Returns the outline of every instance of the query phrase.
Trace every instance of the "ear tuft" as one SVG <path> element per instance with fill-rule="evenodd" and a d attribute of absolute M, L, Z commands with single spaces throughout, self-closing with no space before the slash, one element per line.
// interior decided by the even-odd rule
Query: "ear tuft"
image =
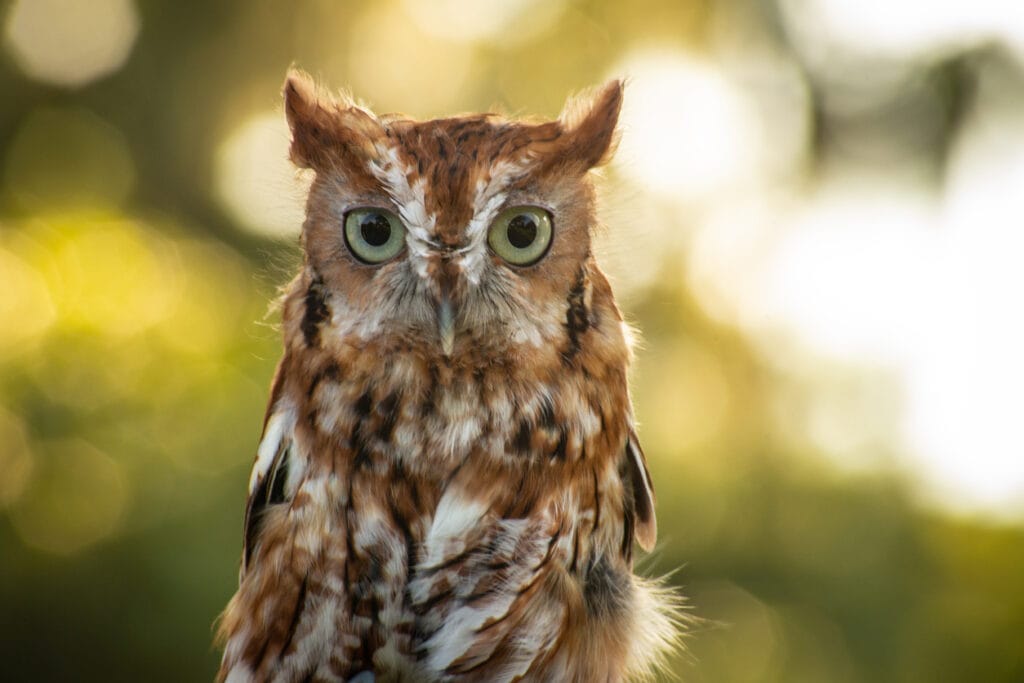
<path fill-rule="evenodd" d="M 364 155 L 369 143 L 383 132 L 378 121 L 369 111 L 355 105 L 346 98 L 339 101 L 319 89 L 310 75 L 298 69 L 289 70 L 282 90 L 285 113 L 292 135 L 290 154 L 292 161 L 301 168 L 323 169 L 337 159 L 355 151 Z"/>
<path fill-rule="evenodd" d="M 616 127 L 622 104 L 624 84 L 622 80 L 617 79 L 609 82 L 595 92 L 585 93 L 570 99 L 566 104 L 559 118 L 565 130 L 569 146 L 568 152 L 579 160 L 587 169 L 607 162 L 613 154 L 618 138 Z"/>
<path fill-rule="evenodd" d="M 334 108 L 332 103 L 325 105 L 317 91 L 316 85 L 310 75 L 298 69 L 291 69 L 288 74 L 282 90 L 285 113 L 292 136 L 290 151 L 290 158 L 299 168 L 312 168 L 321 165 L 326 144 L 330 137 L 330 109 Z"/>

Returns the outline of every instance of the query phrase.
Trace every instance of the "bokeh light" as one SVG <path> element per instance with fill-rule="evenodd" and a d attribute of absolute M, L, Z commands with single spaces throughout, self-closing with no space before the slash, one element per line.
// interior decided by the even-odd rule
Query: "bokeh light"
<path fill-rule="evenodd" d="M 120 523 L 128 494 L 122 469 L 113 459 L 84 441 L 71 440 L 44 445 L 38 469 L 31 481 L 30 489 L 11 510 L 11 522 L 23 540 L 31 546 L 60 555 L 74 553 L 114 533 Z"/>
<path fill-rule="evenodd" d="M 403 7 L 416 24 L 425 32 L 439 38 L 455 41 L 488 41 L 502 47 L 517 45 L 534 39 L 558 19 L 565 8 L 565 0 L 496 0 L 485 4 L 471 0 L 403 0 Z"/>
<path fill-rule="evenodd" d="M 638 379 L 648 388 L 643 397 L 642 409 L 646 408 L 648 400 L 653 405 L 673 406 L 671 410 L 657 410 L 643 411 L 652 416 L 644 423 L 645 431 L 658 441 L 674 442 L 679 452 L 692 454 L 700 453 L 719 436 L 719 432 L 728 424 L 728 412 L 731 407 L 731 388 L 718 359 L 696 344 L 684 342 L 671 349 L 666 349 L 660 354 L 651 354 L 641 367 Z"/>
<path fill-rule="evenodd" d="M 240 225 L 257 234 L 272 237 L 296 237 L 300 231 L 304 215 L 304 195 L 309 182 L 303 182 L 288 158 L 289 131 L 283 116 L 279 111 L 255 116 L 242 122 L 219 147 L 216 163 L 216 178 L 219 197 L 233 217 Z"/>
<path fill-rule="evenodd" d="M 167 265 L 167 252 L 173 248 L 162 236 L 132 222 L 98 216 L 71 216 L 49 222 L 52 260 L 47 264 L 54 294 L 64 325 L 115 338 L 137 335 L 163 319 L 177 296 L 175 274 Z"/>
<path fill-rule="evenodd" d="M 4 37 L 8 49 L 26 75 L 43 82 L 61 86 L 78 87 L 116 71 L 129 56 L 139 30 L 139 19 L 132 0 L 91 0 L 85 3 L 78 0 L 14 0 L 9 7 L 5 24 Z"/>
<path fill-rule="evenodd" d="M 770 52 L 762 51 L 729 59 L 714 60 L 677 50 L 645 48 L 629 54 L 610 71 L 613 76 L 627 76 L 628 94 L 622 110 L 623 139 L 614 164 L 644 191 L 678 203 L 717 201 L 726 193 L 750 193 L 785 178 L 801 160 L 808 135 L 807 92 L 793 66 Z"/>
<path fill-rule="evenodd" d="M 238 327 L 247 323 L 244 317 L 249 310 L 247 306 L 250 293 L 246 291 L 245 263 L 234 251 L 224 245 L 208 239 L 190 239 L 177 242 L 175 265 L 180 271 L 180 289 L 171 307 L 159 326 L 161 335 L 168 345 L 178 350 L 205 357 L 231 349 Z"/>
<path fill-rule="evenodd" d="M 756 167 L 756 156 L 762 143 L 758 126 L 742 93 L 719 71 L 709 64 L 680 53 L 669 52 L 635 55 L 613 70 L 629 76 L 629 97 L 625 100 L 622 121 L 625 134 L 615 162 L 625 174 L 646 190 L 662 193 L 676 199 L 698 198 L 727 188 Z"/>
<path fill-rule="evenodd" d="M 40 338 L 56 319 L 56 310 L 45 279 L 35 268 L 13 252 L 0 246 L 0 279 L 4 284 L 5 294 L 0 300 L 0 325 L 6 332 L 0 336 L 0 357 L 11 355 L 20 347 L 24 348 Z"/>
<path fill-rule="evenodd" d="M 367 3 L 352 29 L 347 46 L 350 81 L 348 85 L 378 113 L 401 111 L 419 117 L 451 113 L 451 108 L 458 106 L 459 95 L 470 89 L 474 64 L 472 47 L 425 33 L 399 5 L 390 3 Z M 381 52 L 386 49 L 387 58 L 383 60 Z"/>

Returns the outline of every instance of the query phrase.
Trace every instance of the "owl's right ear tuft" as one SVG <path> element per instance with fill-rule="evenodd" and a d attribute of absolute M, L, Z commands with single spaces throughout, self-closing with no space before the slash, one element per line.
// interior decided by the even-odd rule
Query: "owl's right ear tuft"
<path fill-rule="evenodd" d="M 291 69 L 283 85 L 284 109 L 291 133 L 290 159 L 300 168 L 324 169 L 338 166 L 340 161 L 353 152 L 362 156 L 373 142 L 383 131 L 378 121 L 369 111 L 357 106 L 348 99 L 338 100 L 320 90 L 310 75 L 298 69 Z"/>

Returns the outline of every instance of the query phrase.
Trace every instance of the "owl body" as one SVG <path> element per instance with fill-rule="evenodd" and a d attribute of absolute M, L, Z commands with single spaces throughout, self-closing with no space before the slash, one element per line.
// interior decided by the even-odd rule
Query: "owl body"
<path fill-rule="evenodd" d="M 324 98 L 298 73 L 284 87 L 295 162 L 315 171 L 303 234 L 306 262 L 284 297 L 285 352 L 275 378 L 250 487 L 240 585 L 220 624 L 225 653 L 219 678 L 230 681 L 617 681 L 646 674 L 674 637 L 670 599 L 631 571 L 634 539 L 649 550 L 655 535 L 652 487 L 636 435 L 627 389 L 628 335 L 608 283 L 591 256 L 589 236 L 594 223 L 593 190 L 586 173 L 609 154 L 622 90 L 617 82 L 556 122 L 523 124 L 484 115 L 424 122 L 374 115 L 350 103 Z M 391 248 L 397 230 L 403 241 Z"/>

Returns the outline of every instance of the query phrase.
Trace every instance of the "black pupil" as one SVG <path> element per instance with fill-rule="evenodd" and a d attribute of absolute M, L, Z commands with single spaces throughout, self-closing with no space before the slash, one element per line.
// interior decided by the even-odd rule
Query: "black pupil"
<path fill-rule="evenodd" d="M 370 245 L 375 247 L 379 247 L 387 243 L 391 235 L 391 227 L 389 222 L 383 214 L 379 213 L 369 213 L 360 220 L 360 233 L 364 241 Z"/>
<path fill-rule="evenodd" d="M 508 223 L 507 234 L 509 243 L 514 247 L 520 249 L 526 248 L 535 241 L 537 234 L 537 223 L 535 219 L 528 214 L 518 214 Z"/>

